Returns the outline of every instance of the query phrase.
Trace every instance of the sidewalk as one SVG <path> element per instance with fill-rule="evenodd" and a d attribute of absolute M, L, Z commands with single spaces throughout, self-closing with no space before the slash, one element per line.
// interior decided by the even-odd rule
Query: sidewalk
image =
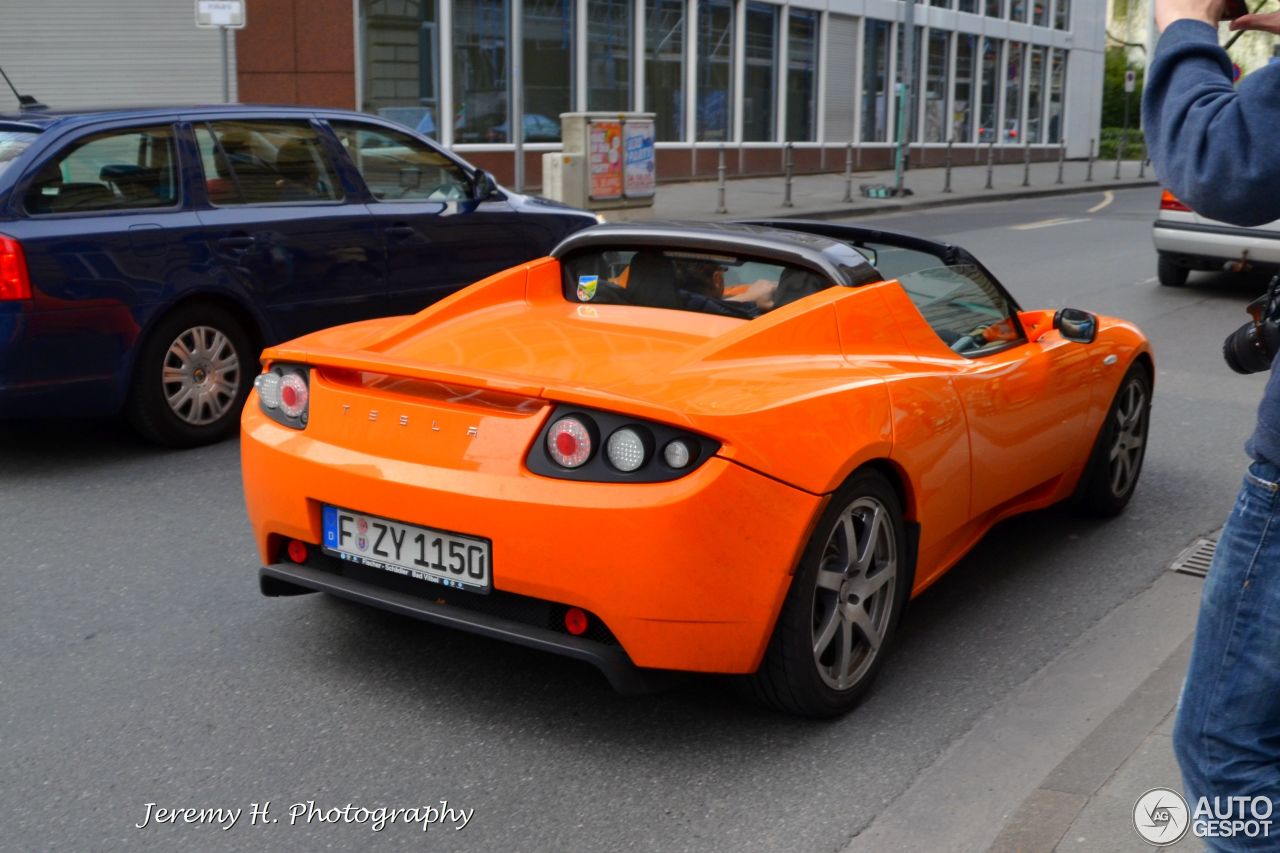
<path fill-rule="evenodd" d="M 1088 165 L 1083 161 L 1067 161 L 1063 166 L 1063 183 L 1057 184 L 1058 163 L 1031 163 L 1027 188 L 1022 186 L 1025 170 L 1022 164 L 995 165 L 992 172 L 992 189 L 986 189 L 987 171 L 986 165 L 955 167 L 951 174 L 951 192 L 944 191 L 945 172 L 944 168 L 912 169 L 904 177 L 904 186 L 914 193 L 903 198 L 871 199 L 861 196 L 859 185 L 894 184 L 894 171 L 854 172 L 852 184 L 853 203 L 843 202 L 846 184 L 843 173 L 795 176 L 792 187 L 793 207 L 783 207 L 785 183 L 781 176 L 734 179 L 726 181 L 725 214 L 717 214 L 718 189 L 716 180 L 658 185 L 654 207 L 604 212 L 610 221 L 641 219 L 686 219 L 709 220 L 754 217 L 828 219 L 885 214 L 941 206 L 1052 195 L 1091 192 L 1158 185 L 1152 168 L 1133 160 L 1121 163 L 1120 180 L 1115 179 L 1116 161 L 1094 161 L 1091 181 L 1087 180 Z"/>

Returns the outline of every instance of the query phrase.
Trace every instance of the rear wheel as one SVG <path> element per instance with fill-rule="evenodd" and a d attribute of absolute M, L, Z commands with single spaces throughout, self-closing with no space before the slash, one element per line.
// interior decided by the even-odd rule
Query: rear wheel
<path fill-rule="evenodd" d="M 234 433 L 255 372 L 249 335 L 232 314 L 215 305 L 189 305 L 177 309 L 158 323 L 140 350 L 130 393 L 128 416 L 135 428 L 151 441 L 175 447 L 192 447 L 220 440 Z"/>
<path fill-rule="evenodd" d="M 1077 504 L 1086 513 L 1102 516 L 1116 516 L 1126 507 L 1136 487 L 1144 458 L 1148 434 L 1151 399 L 1151 384 L 1145 368 L 1136 362 L 1129 369 L 1121 383 L 1100 431 L 1077 493 Z"/>
<path fill-rule="evenodd" d="M 902 511 L 896 492 L 881 474 L 868 470 L 855 474 L 833 498 L 806 547 L 759 671 L 751 677 L 758 698 L 788 713 L 814 717 L 830 717 L 850 711 L 861 700 L 882 665 L 908 593 L 909 578 Z"/>
<path fill-rule="evenodd" d="M 1181 265 L 1167 254 L 1162 253 L 1158 255 L 1157 270 L 1157 279 L 1162 286 L 1176 287 L 1184 286 L 1187 282 L 1190 270 L 1186 267 Z"/>

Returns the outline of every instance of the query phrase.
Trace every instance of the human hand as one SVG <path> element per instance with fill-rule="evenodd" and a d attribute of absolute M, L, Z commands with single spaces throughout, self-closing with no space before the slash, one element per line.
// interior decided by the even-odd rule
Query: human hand
<path fill-rule="evenodd" d="M 1155 20 L 1158 29 L 1162 31 L 1175 21 L 1185 19 L 1202 21 L 1216 28 L 1223 15 L 1225 7 L 1225 0 L 1155 0 Z M 1245 18 L 1254 16 L 1243 16 Z"/>
<path fill-rule="evenodd" d="M 1262 14 L 1246 14 L 1230 21 L 1230 30 L 1254 30 L 1280 34 L 1280 11 Z"/>

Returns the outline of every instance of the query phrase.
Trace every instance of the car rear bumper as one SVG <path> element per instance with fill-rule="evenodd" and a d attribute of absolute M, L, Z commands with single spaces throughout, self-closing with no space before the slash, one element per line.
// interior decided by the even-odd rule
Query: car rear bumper
<path fill-rule="evenodd" d="M 268 576 L 316 589 L 316 578 L 283 563 L 284 542 L 293 537 L 317 548 L 322 538 L 322 507 L 329 504 L 398 521 L 489 539 L 492 544 L 493 591 L 583 609 L 603 623 L 629 664 L 646 669 L 744 673 L 757 669 L 802 549 L 826 499 L 791 487 L 719 457 L 711 458 L 684 478 L 664 483 L 591 483 L 560 480 L 531 474 L 520 464 L 525 448 L 513 449 L 509 470 L 463 471 L 398 460 L 324 442 L 270 421 L 257 410 L 256 396 L 251 396 L 243 421 L 242 462 L 249 515 Z M 380 592 L 344 585 L 336 594 L 434 621 L 437 610 L 427 606 L 444 587 L 418 580 L 417 592 L 387 597 Z M 555 643 L 544 632 L 503 628 L 510 639 L 588 660 L 580 644 L 562 645 L 568 638 L 549 624 Z M 610 654 L 591 661 L 608 673 L 616 669 Z M 472 629 L 493 635 L 491 626 L 469 623 Z M 378 589 L 390 586 L 371 571 Z"/>
<path fill-rule="evenodd" d="M 1169 254 L 1197 258 L 1219 259 L 1225 261 L 1243 259 L 1246 251 L 1249 263 L 1280 265 L 1280 232 L 1271 232 L 1219 224 L 1169 222 L 1157 220 L 1153 228 L 1153 241 L 1157 251 Z"/>

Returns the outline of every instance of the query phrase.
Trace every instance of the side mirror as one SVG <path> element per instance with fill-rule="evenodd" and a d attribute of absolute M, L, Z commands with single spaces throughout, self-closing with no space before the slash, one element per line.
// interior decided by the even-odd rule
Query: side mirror
<path fill-rule="evenodd" d="M 1063 308 L 1056 312 L 1053 319 L 1053 328 L 1059 331 L 1065 340 L 1087 344 L 1093 342 L 1096 338 L 1098 326 L 1098 319 L 1096 315 L 1079 309 Z"/>
<path fill-rule="evenodd" d="M 485 200 L 493 196 L 496 191 L 496 184 L 490 174 L 486 171 L 482 169 L 476 169 L 472 177 L 472 199 L 479 201 Z"/>
<path fill-rule="evenodd" d="M 422 172 L 420 168 L 416 167 L 402 167 L 399 171 L 399 187 L 404 191 L 416 190 L 420 187 L 422 179 Z"/>

